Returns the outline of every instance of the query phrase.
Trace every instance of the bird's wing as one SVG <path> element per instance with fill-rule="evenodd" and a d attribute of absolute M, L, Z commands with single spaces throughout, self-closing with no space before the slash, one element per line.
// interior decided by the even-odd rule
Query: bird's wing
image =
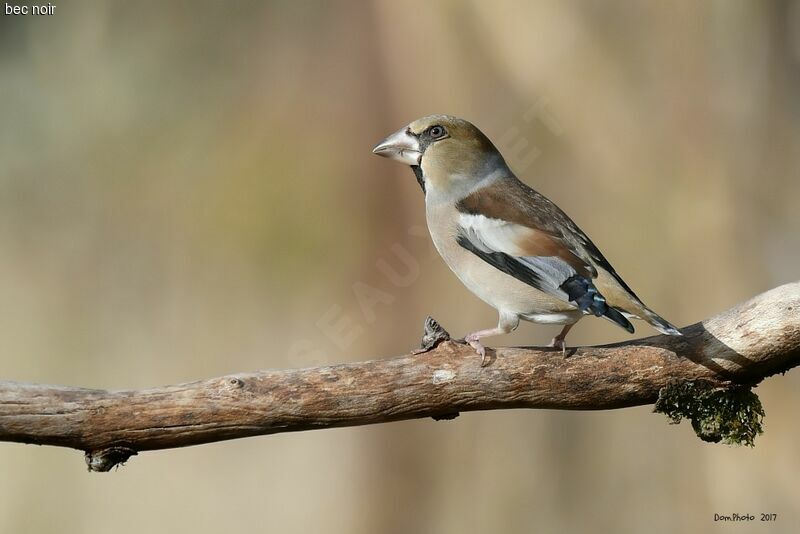
<path fill-rule="evenodd" d="M 512 191 L 479 191 L 458 202 L 459 218 L 457 241 L 460 245 L 500 270 L 548 294 L 572 304 L 584 312 L 606 317 L 632 333 L 634 328 L 619 311 L 607 305 L 605 299 L 595 286 L 593 280 L 598 274 L 591 248 L 596 249 L 582 232 L 553 204 L 537 193 L 530 191 L 538 196 L 533 209 L 520 202 L 521 198 Z M 566 219 L 561 225 L 538 215 L 532 219 L 525 215 L 541 207 L 556 211 Z M 572 228 L 561 229 L 567 220 Z M 542 207 L 541 199 L 548 202 Z M 493 189 L 496 185 L 484 189 Z M 596 255 L 602 256 L 597 250 Z"/>
<path fill-rule="evenodd" d="M 510 222 L 486 217 L 482 215 L 460 214 L 457 240 L 459 244 L 499 270 L 550 295 L 570 303 L 583 312 L 605 317 L 633 333 L 633 326 L 619 311 L 607 305 L 604 299 L 592 282 L 593 274 L 591 266 L 574 254 L 556 238 L 545 233 Z"/>
<path fill-rule="evenodd" d="M 563 300 L 569 301 L 567 291 L 561 286 L 573 277 L 577 276 L 591 280 L 592 274 L 589 266 L 550 235 L 514 223 L 477 214 L 460 214 L 457 240 L 459 244 L 498 268 L 540 290 Z"/>
<path fill-rule="evenodd" d="M 557 206 L 551 201 L 512 175 L 490 186 L 475 191 L 460 201 L 457 207 L 461 213 L 477 214 L 518 224 L 549 236 L 569 253 L 580 259 L 591 273 L 593 279 L 598 277 L 598 269 L 605 271 L 625 295 L 637 303 L 642 303 L 639 299 L 587 235 Z"/>

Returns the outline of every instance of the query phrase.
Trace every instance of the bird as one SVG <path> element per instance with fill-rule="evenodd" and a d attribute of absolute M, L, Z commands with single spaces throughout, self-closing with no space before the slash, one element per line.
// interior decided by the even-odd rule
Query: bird
<path fill-rule="evenodd" d="M 523 320 L 540 324 L 563 325 L 562 329 L 549 344 L 566 354 L 566 335 L 578 321 L 588 315 L 603 318 L 634 334 L 630 319 L 641 319 L 661 333 L 674 336 L 683 335 L 677 328 L 645 305 L 616 271 L 595 244 L 556 204 L 518 179 L 493 143 L 480 130 L 467 120 L 447 115 L 431 115 L 416 120 L 385 138 L 373 148 L 373 153 L 409 165 L 424 193 L 428 230 L 437 251 L 459 280 L 474 294 L 499 312 L 497 327 L 476 330 L 463 338 L 480 356 L 482 366 L 486 364 L 486 352 L 481 339 L 513 332 Z"/>

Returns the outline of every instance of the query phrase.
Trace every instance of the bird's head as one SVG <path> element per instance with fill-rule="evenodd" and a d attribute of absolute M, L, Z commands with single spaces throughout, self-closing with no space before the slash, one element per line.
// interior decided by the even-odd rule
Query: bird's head
<path fill-rule="evenodd" d="M 455 189 L 461 190 L 470 187 L 500 167 L 505 168 L 505 163 L 501 155 L 491 142 L 481 131 L 468 121 L 448 115 L 432 115 L 414 121 L 392 134 L 382 141 L 373 149 L 373 153 L 411 165 L 424 190 L 433 189 L 444 191 Z"/>

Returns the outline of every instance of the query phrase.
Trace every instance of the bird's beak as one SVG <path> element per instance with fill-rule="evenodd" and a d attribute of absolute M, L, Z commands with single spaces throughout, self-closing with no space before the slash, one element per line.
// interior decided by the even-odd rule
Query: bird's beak
<path fill-rule="evenodd" d="M 390 158 L 406 164 L 414 166 L 419 165 L 422 155 L 417 137 L 411 134 L 409 128 L 403 128 L 389 136 L 374 147 L 373 153 L 381 156 Z"/>

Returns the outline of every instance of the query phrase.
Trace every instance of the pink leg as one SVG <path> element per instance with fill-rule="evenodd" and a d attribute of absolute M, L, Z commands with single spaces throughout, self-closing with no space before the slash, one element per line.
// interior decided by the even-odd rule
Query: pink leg
<path fill-rule="evenodd" d="M 554 337 L 549 346 L 556 348 L 560 348 L 562 350 L 562 354 L 566 355 L 566 347 L 565 338 L 567 334 L 574 325 L 575 323 L 564 325 L 562 331 L 558 335 Z"/>
<path fill-rule="evenodd" d="M 518 327 L 520 318 L 515 315 L 509 315 L 501 313 L 499 323 L 496 328 L 482 330 L 474 332 L 466 336 L 465 340 L 481 357 L 481 366 L 486 366 L 486 360 L 485 349 L 480 342 L 480 338 L 488 337 L 510 333 Z"/>

